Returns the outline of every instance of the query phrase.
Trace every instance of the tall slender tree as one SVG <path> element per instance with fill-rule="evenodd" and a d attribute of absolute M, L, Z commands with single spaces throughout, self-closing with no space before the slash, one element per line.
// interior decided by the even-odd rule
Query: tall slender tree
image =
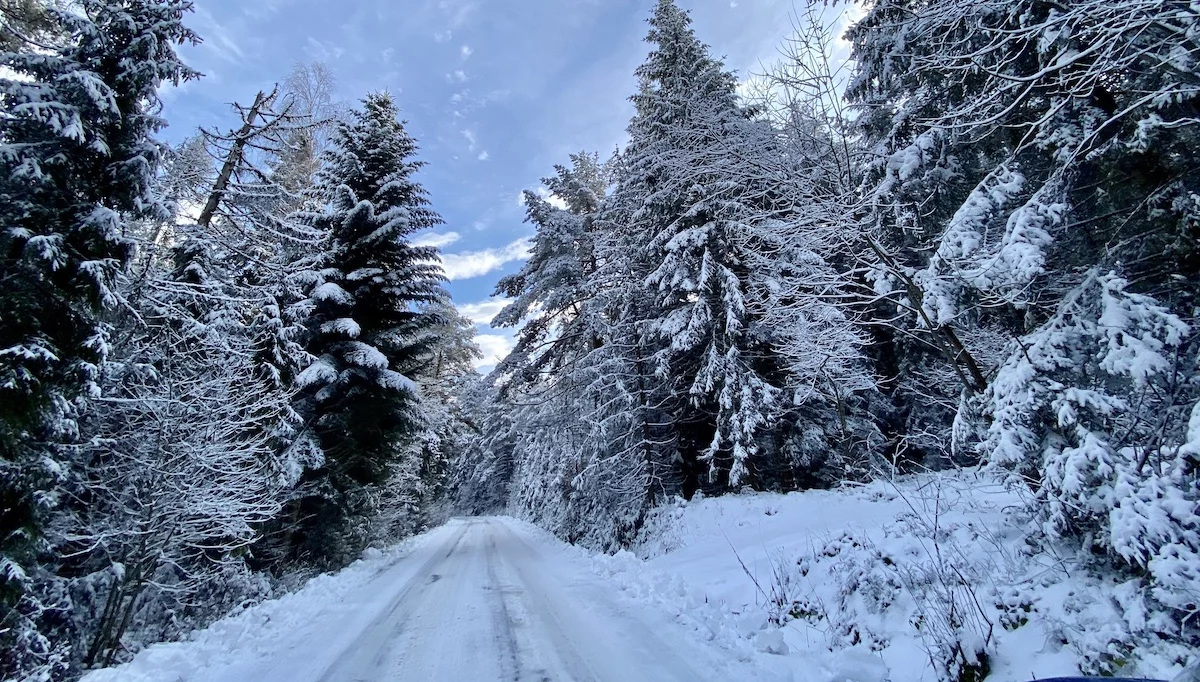
<path fill-rule="evenodd" d="M 783 369 L 762 329 L 752 299 L 770 273 L 751 268 L 753 255 L 770 247 L 766 227 L 786 214 L 787 207 L 766 175 L 757 173 L 759 160 L 771 157 L 770 129 L 739 104 L 735 78 L 695 35 L 688 15 L 671 0 L 660 0 L 649 22 L 652 52 L 636 73 L 640 82 L 621 173 L 606 219 L 614 225 L 606 264 L 622 263 L 656 293 L 651 303 L 629 301 L 641 310 L 633 314 L 645 356 L 669 379 L 671 392 L 679 399 L 672 413 L 677 431 L 677 448 L 689 493 L 702 485 L 737 486 L 754 479 L 753 462 L 763 433 L 774 421 L 784 384 Z M 632 259 L 621 254 L 627 250 L 638 254 Z"/>
<path fill-rule="evenodd" d="M 307 475 L 312 494 L 300 501 L 305 526 L 302 551 L 322 561 L 340 561 L 360 550 L 370 536 L 370 518 L 377 504 L 379 488 L 394 473 L 403 439 L 413 433 L 420 419 L 413 409 L 418 404 L 418 386 L 411 377 L 434 357 L 437 326 L 446 324 L 435 305 L 447 300 L 436 248 L 413 246 L 408 239 L 413 233 L 442 223 L 414 176 L 423 164 L 414 158 L 418 145 L 404 128 L 390 94 L 373 94 L 338 127 L 314 189 L 327 205 L 323 211 L 302 216 L 309 225 L 328 234 L 325 250 L 316 260 L 310 295 L 303 305 L 308 311 L 308 350 L 316 359 L 297 379 L 306 393 L 305 410 L 325 456 L 325 465 Z"/>

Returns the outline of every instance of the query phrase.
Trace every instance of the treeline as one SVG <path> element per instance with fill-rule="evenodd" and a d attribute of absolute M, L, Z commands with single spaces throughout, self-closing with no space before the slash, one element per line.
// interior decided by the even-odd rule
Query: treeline
<path fill-rule="evenodd" d="M 627 145 L 609 160 L 581 152 L 524 197 L 535 234 L 529 263 L 496 288 L 510 302 L 491 324 L 517 329 L 517 347 L 465 401 L 484 436 L 455 474 L 455 497 L 470 510 L 511 509 L 574 542 L 611 550 L 631 542 L 655 505 L 674 496 L 818 487 L 923 468 L 982 465 L 1026 493 L 1030 549 L 1072 547 L 1101 575 L 1138 584 L 1148 615 L 1130 626 L 1139 636 L 1200 645 L 1200 348 L 1195 333 L 1200 265 L 1200 96 L 1198 15 L 1175 2 L 878 0 L 841 36 L 819 8 L 800 16 L 781 65 L 743 88 L 693 32 L 688 15 L 671 0 L 659 0 L 650 20 L 650 55 L 638 71 Z M 845 38 L 852 54 L 846 67 L 832 60 Z"/>
<path fill-rule="evenodd" d="M 335 105 L 331 76 L 319 66 L 300 67 L 286 81 L 172 149 L 155 140 L 166 124 L 159 116 L 158 87 L 198 77 L 176 55 L 177 46 L 198 40 L 182 23 L 191 4 L 183 0 L 82 0 L 70 3 L 19 0 L 3 3 L 0 139 L 0 679 L 69 680 L 86 668 L 119 662 L 146 643 L 177 637 L 236 608 L 353 561 L 368 545 L 394 542 L 434 521 L 446 469 L 463 432 L 452 395 L 474 372 L 473 326 L 451 306 L 436 250 L 411 244 L 411 234 L 441 223 L 415 176 L 423 165 L 389 95 L 369 95 L 353 110 Z"/>

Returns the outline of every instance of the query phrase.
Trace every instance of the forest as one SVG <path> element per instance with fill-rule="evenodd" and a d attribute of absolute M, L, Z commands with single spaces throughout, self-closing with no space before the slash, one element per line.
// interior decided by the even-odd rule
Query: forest
<path fill-rule="evenodd" d="M 533 522 L 570 543 L 609 553 L 631 546 L 664 504 L 726 495 L 836 488 L 915 472 L 972 469 L 1023 494 L 1017 515 L 1033 551 L 1073 552 L 1089 573 L 1139 585 L 1145 610 L 1113 657 L 1147 640 L 1200 648 L 1200 301 L 1200 131 L 1200 14 L 1189 3 L 1133 0 L 875 0 L 856 5 L 847 29 L 820 5 L 800 9 L 778 65 L 745 79 L 727 69 L 674 0 L 646 2 L 649 28 L 625 143 L 613 155 L 579 150 L 523 196 L 532 237 L 526 262 L 495 287 L 507 304 L 491 324 L 514 330 L 517 346 L 485 377 L 476 372 L 475 326 L 452 303 L 438 250 L 420 236 L 443 221 L 421 182 L 421 150 L 404 123 L 405 96 L 374 92 L 342 106 L 334 74 L 322 64 L 303 64 L 177 144 L 165 143 L 160 91 L 198 77 L 177 51 L 203 38 L 188 28 L 190 0 L 0 0 L 0 680 L 70 680 L 187 633 L 458 515 L 507 514 Z M 947 682 L 977 682 L 974 654 L 959 644 L 946 661 Z"/>

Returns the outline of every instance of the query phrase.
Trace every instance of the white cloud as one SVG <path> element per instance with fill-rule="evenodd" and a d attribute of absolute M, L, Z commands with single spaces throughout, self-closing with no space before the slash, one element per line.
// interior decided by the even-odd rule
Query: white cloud
<path fill-rule="evenodd" d="M 537 193 L 541 198 L 545 200 L 552 206 L 561 210 L 567 210 L 568 206 L 564 200 L 556 195 L 551 194 L 550 191 L 543 186 L 538 188 Z"/>
<path fill-rule="evenodd" d="M 463 83 L 467 81 L 468 77 L 465 71 L 461 70 L 456 70 L 451 73 L 446 74 L 446 80 L 450 83 Z"/>
<path fill-rule="evenodd" d="M 415 246 L 431 246 L 440 248 L 454 243 L 460 240 L 460 235 L 456 232 L 450 232 L 442 233 L 432 232 L 414 238 L 411 243 Z"/>
<path fill-rule="evenodd" d="M 506 336 L 495 334 L 481 334 L 473 338 L 483 352 L 483 357 L 475 361 L 476 368 L 493 367 L 513 350 L 515 344 L 513 340 Z"/>
<path fill-rule="evenodd" d="M 434 33 L 433 36 L 434 41 L 439 44 L 449 42 L 452 38 L 452 32 L 448 30 L 446 31 L 439 31 Z"/>
<path fill-rule="evenodd" d="M 480 161 L 486 161 L 490 158 L 490 154 L 487 150 L 483 150 L 485 151 L 480 152 L 477 158 Z"/>
<path fill-rule="evenodd" d="M 568 206 L 564 199 L 552 194 L 546 187 L 542 186 L 535 189 L 535 194 L 539 197 L 544 200 L 552 206 L 561 210 L 567 210 Z M 525 190 L 522 190 L 517 196 L 517 203 L 520 207 L 526 205 Z"/>
<path fill-rule="evenodd" d="M 467 141 L 469 146 L 469 151 L 474 151 L 477 146 L 477 139 L 473 130 L 469 129 L 462 129 L 460 132 Z"/>
<path fill-rule="evenodd" d="M 306 54 L 311 58 L 317 61 L 324 62 L 335 61 L 345 54 L 345 50 L 337 46 L 330 46 L 311 36 L 307 38 L 305 49 Z"/>
<path fill-rule="evenodd" d="M 500 248 L 469 252 L 441 254 L 443 268 L 448 279 L 453 280 L 468 279 L 485 275 L 495 271 L 510 263 L 526 259 L 530 248 L 530 240 L 525 237 Z"/>
<path fill-rule="evenodd" d="M 512 299 L 493 297 L 483 301 L 457 306 L 459 313 L 477 324 L 487 325 L 505 307 L 511 303 Z"/>
<path fill-rule="evenodd" d="M 237 42 L 236 29 L 224 24 L 225 22 L 217 20 L 211 13 L 203 8 L 194 8 L 196 28 L 206 39 L 200 44 L 201 48 L 211 52 L 224 61 L 239 63 L 244 62 L 245 54 Z"/>
<path fill-rule="evenodd" d="M 463 45 L 460 49 L 460 54 L 462 59 L 465 60 L 469 58 L 473 53 L 473 49 L 468 45 Z"/>
<path fill-rule="evenodd" d="M 381 51 L 381 57 L 382 61 L 386 64 L 391 62 L 395 54 L 395 48 L 388 47 Z"/>

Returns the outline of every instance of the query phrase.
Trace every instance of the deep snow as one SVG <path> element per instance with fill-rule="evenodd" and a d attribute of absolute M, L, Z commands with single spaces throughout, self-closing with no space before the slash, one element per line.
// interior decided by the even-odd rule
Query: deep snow
<path fill-rule="evenodd" d="M 828 491 L 728 496 L 677 504 L 657 511 L 636 553 L 596 558 L 593 563 L 625 588 L 676 610 L 677 619 L 737 650 L 773 651 L 798 678 L 826 682 L 933 682 L 939 675 L 931 659 L 945 639 L 944 614 L 952 601 L 960 614 L 956 637 L 981 644 L 990 657 L 990 682 L 1021 682 L 1045 677 L 1108 674 L 1170 680 L 1194 654 L 1164 641 L 1130 651 L 1115 643 L 1131 641 L 1130 631 L 1147 626 L 1138 585 L 1090 576 L 1077 557 L 1052 546 L 1029 546 L 1024 500 L 982 473 L 970 470 L 915 476 Z"/>

